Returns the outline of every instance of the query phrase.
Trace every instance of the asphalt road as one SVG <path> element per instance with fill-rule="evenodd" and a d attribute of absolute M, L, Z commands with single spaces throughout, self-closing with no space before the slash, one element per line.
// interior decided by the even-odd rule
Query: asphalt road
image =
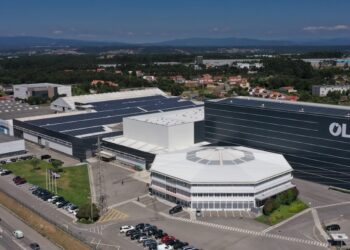
<path fill-rule="evenodd" d="M 30 244 L 34 242 L 38 243 L 42 249 L 59 250 L 57 249 L 61 249 L 55 245 L 47 239 L 42 236 L 11 213 L 4 207 L 0 206 L 0 212 L 1 220 L 0 225 L 3 231 L 2 236 L 4 237 L 0 240 L 0 244 L 3 249 L 29 249 Z M 21 230 L 24 234 L 24 238 L 20 239 L 16 239 L 12 236 L 12 232 L 16 230 Z"/>

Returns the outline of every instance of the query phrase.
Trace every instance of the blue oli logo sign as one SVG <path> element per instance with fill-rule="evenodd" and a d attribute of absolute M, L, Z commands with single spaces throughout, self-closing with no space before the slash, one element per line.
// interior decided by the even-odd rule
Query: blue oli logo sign
<path fill-rule="evenodd" d="M 330 134 L 334 136 L 340 136 L 344 138 L 350 138 L 350 134 L 347 134 L 347 124 L 343 123 L 344 124 L 340 124 L 338 123 L 334 122 L 330 124 L 329 129 Z"/>

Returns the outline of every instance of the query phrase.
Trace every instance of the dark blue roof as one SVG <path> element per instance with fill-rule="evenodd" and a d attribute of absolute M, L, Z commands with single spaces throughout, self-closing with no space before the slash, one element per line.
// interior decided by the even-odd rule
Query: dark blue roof
<path fill-rule="evenodd" d="M 221 104 L 240 106 L 249 107 L 256 107 L 260 108 L 280 110 L 287 111 L 302 112 L 320 115 L 350 117 L 350 107 L 337 105 L 321 104 L 315 103 L 299 102 L 279 100 L 267 99 L 263 98 L 245 97 L 232 97 L 234 98 L 229 98 L 216 101 L 216 100 L 209 102 L 215 102 Z"/>
<path fill-rule="evenodd" d="M 122 122 L 123 117 L 133 116 L 137 115 L 167 111 L 194 107 L 199 106 L 190 101 L 181 100 L 177 97 L 152 96 L 150 97 L 146 97 L 120 100 L 91 103 L 97 112 L 86 113 L 80 114 L 33 120 L 25 121 L 28 123 L 51 130 L 74 136 L 84 135 L 93 133 L 104 132 L 103 124 L 104 125 L 114 124 Z"/>

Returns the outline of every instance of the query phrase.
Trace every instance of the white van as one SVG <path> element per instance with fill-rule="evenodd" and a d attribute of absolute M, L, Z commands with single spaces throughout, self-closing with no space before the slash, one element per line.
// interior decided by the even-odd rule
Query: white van
<path fill-rule="evenodd" d="M 13 232 L 13 236 L 17 239 L 20 239 L 24 237 L 24 235 L 22 231 L 18 230 L 17 230 Z"/>

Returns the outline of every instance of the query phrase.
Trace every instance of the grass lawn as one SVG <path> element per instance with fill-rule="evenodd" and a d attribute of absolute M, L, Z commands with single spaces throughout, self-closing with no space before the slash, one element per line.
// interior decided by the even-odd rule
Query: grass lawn
<path fill-rule="evenodd" d="M 257 221 L 270 225 L 274 225 L 298 213 L 309 207 L 306 204 L 300 200 L 296 200 L 289 205 L 282 205 L 268 216 L 264 215 L 262 215 L 256 218 Z"/>
<path fill-rule="evenodd" d="M 57 181 L 57 189 L 58 195 L 62 196 L 66 199 L 75 204 L 80 206 L 89 202 L 90 190 L 89 179 L 87 165 L 78 166 L 63 168 L 63 172 L 60 172 L 61 177 Z M 33 160 L 26 160 L 13 163 L 9 163 L 5 165 L 5 168 L 13 171 L 14 174 L 26 178 L 29 183 L 39 186 L 46 189 L 46 169 L 53 168 L 51 164 L 45 161 L 39 160 L 38 168 L 34 170 L 33 167 Z"/>

